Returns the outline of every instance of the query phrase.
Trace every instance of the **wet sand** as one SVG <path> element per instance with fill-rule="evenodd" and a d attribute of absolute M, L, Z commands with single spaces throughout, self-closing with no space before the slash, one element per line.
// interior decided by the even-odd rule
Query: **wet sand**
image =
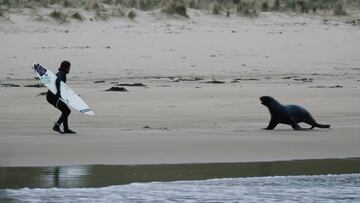
<path fill-rule="evenodd" d="M 172 164 L 150 165 L 100 165 L 40 167 L 0 167 L 0 189 L 35 188 L 94 188 L 142 182 L 190 180 L 200 180 L 226 178 L 251 177 L 274 176 L 314 175 L 343 174 L 359 173 L 360 162 L 358 157 L 350 159 L 331 159 L 265 162 L 235 163 L 219 163 L 197 164 Z"/>
<path fill-rule="evenodd" d="M 360 157 L 360 93 L 359 89 L 360 77 L 360 43 L 359 27 L 337 22 L 324 23 L 320 17 L 310 16 L 289 16 L 285 14 L 264 14 L 258 18 L 252 19 L 235 16 L 225 19 L 191 11 L 189 20 L 139 17 L 136 22 L 125 20 L 111 20 L 107 22 L 94 22 L 61 24 L 33 22 L 23 16 L 12 16 L 12 23 L 2 22 L 0 36 L 1 73 L 0 80 L 0 166 L 49 166 L 95 164 L 158 164 L 247 162 L 356 157 Z M 36 60 L 55 72 L 62 59 L 72 61 L 72 70 L 68 77 L 68 84 L 81 95 L 97 114 L 94 118 L 73 111 L 70 117 L 70 126 L 79 133 L 75 135 L 58 135 L 50 129 L 60 113 L 47 103 L 44 96 L 36 96 L 46 88 L 26 87 L 37 83 L 29 66 Z M 317 129 L 310 131 L 294 131 L 288 126 L 280 125 L 273 131 L 260 130 L 268 125 L 269 111 L 261 105 L 258 98 L 264 95 L 271 95 L 285 104 L 298 104 L 308 109 L 319 123 L 331 124 L 332 129 Z M 127 92 L 106 92 L 117 83 L 144 83 L 146 87 L 126 86 Z M 206 83 L 213 80 L 226 82 L 218 84 Z"/>

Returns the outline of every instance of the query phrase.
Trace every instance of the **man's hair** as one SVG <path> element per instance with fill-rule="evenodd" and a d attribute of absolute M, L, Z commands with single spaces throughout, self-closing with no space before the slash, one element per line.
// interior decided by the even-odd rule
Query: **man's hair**
<path fill-rule="evenodd" d="M 66 61 L 62 61 L 60 66 L 58 70 L 61 71 L 68 72 L 71 65 L 71 63 L 70 62 L 65 60 Z"/>

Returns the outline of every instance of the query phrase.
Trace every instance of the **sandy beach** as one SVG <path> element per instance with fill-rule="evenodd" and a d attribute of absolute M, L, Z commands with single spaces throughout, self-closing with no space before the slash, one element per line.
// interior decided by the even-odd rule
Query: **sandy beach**
<path fill-rule="evenodd" d="M 360 57 L 360 26 L 348 24 L 341 19 L 325 21 L 321 16 L 284 13 L 262 13 L 256 18 L 241 17 L 233 15 L 228 18 L 221 16 L 214 16 L 202 11 L 189 9 L 189 18 L 171 17 L 154 12 L 138 12 L 138 17 L 133 21 L 126 19 L 112 19 L 105 21 L 58 23 L 50 21 L 36 22 L 30 15 L 9 14 L 11 20 L 0 20 L 0 116 L 0 166 L 45 166 L 103 164 L 152 164 L 245 162 L 360 157 Z M 62 60 L 71 60 L 72 66 L 67 83 L 91 106 L 97 116 L 92 117 L 73 111 L 70 117 L 71 128 L 77 131 L 77 135 L 59 135 L 50 129 L 60 113 L 46 102 L 46 98 L 38 93 L 47 92 L 46 88 L 25 87 L 39 83 L 30 67 L 35 60 L 55 72 Z M 267 109 L 259 102 L 259 96 L 270 95 L 285 104 L 298 104 L 308 109 L 319 123 L 331 124 L 331 129 L 315 129 L 311 131 L 293 131 L 290 126 L 280 125 L 273 131 L 261 130 L 267 126 L 270 116 Z M 119 84 L 129 84 L 142 83 L 144 87 L 126 86 L 127 92 L 110 92 L 104 91 Z"/>

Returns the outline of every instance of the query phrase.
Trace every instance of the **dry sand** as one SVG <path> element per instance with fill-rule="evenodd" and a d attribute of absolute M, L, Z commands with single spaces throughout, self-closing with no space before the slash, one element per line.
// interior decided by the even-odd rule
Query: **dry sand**
<path fill-rule="evenodd" d="M 28 16 L 12 14 L 11 21 L 0 20 L 0 99 L 0 166 L 34 166 L 92 164 L 131 164 L 241 162 L 325 158 L 360 157 L 360 27 L 334 21 L 323 23 L 322 18 L 314 16 L 295 16 L 287 14 L 265 14 L 253 19 L 235 16 L 228 18 L 210 16 L 197 11 L 189 10 L 190 19 L 176 19 L 153 13 L 140 13 L 135 22 L 123 19 L 114 19 L 107 22 L 73 22 L 65 24 L 32 21 Z M 96 113 L 95 118 L 73 111 L 70 117 L 71 129 L 78 131 L 77 135 L 58 135 L 51 130 L 52 123 L 59 116 L 59 112 L 47 103 L 45 97 L 36 95 L 47 90 L 43 88 L 32 88 L 23 86 L 37 83 L 30 68 L 32 62 L 37 61 L 54 71 L 63 59 L 72 61 L 72 70 L 68 77 L 68 84 L 80 94 Z M 273 131 L 263 131 L 269 120 L 269 112 L 257 99 L 263 95 L 271 95 L 285 104 L 292 103 L 306 107 L 320 123 L 331 124 L 333 129 L 317 129 L 310 131 L 294 131 L 288 126 L 280 125 Z M 112 82 L 127 83 L 144 83 L 147 87 L 126 87 L 130 92 L 109 92 L 103 91 L 113 86 Z M 227 83 L 223 84 L 204 83 L 213 79 Z M 176 81 L 180 79 L 190 80 L 195 78 L 204 79 L 197 81 Z M 7 87 L 3 84 L 15 84 L 21 87 Z M 93 83 L 102 79 L 105 83 Z M 234 79 L 244 79 L 234 83 Z"/>

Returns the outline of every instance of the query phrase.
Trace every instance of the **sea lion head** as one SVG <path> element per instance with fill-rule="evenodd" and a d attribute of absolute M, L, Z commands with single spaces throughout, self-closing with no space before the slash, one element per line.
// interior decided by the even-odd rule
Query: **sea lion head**
<path fill-rule="evenodd" d="M 259 98 L 261 99 L 260 100 L 263 105 L 268 106 L 276 100 L 270 96 L 263 96 Z"/>
<path fill-rule="evenodd" d="M 277 108 L 278 106 L 282 106 L 281 105 L 277 100 L 270 96 L 263 96 L 259 98 L 261 99 L 260 100 L 263 105 L 267 107 L 272 109 L 273 108 Z"/>

